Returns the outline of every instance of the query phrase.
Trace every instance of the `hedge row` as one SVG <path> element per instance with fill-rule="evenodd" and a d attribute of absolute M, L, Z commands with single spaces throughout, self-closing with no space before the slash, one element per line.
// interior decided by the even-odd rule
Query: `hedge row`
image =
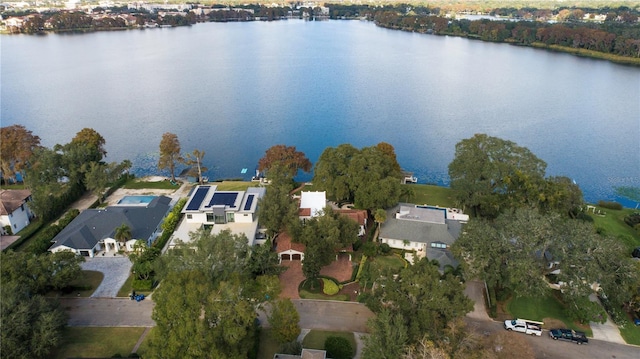
<path fill-rule="evenodd" d="M 52 243 L 51 243 L 55 236 L 59 233 L 74 219 L 81 213 L 76 209 L 72 209 L 63 217 L 58 221 L 58 224 L 52 224 L 35 234 L 31 242 L 26 249 L 27 252 L 34 254 L 41 254 L 47 252 Z"/>
<path fill-rule="evenodd" d="M 152 245 L 162 250 L 167 243 L 174 231 L 180 220 L 182 216 L 181 212 L 187 200 L 186 198 L 183 198 L 178 201 L 161 226 L 163 230 L 162 234 Z"/>

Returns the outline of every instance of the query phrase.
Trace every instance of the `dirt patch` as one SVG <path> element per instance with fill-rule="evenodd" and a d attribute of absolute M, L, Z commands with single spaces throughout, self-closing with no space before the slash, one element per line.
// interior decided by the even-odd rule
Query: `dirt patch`
<path fill-rule="evenodd" d="M 544 318 L 543 321 L 544 322 L 543 329 L 561 328 L 565 328 L 565 324 L 561 321 L 557 319 L 551 318 Z"/>

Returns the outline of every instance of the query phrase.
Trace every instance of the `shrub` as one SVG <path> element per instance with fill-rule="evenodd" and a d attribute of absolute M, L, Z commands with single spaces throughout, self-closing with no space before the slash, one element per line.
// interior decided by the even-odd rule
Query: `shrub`
<path fill-rule="evenodd" d="M 372 257 L 376 255 L 377 249 L 376 244 L 372 242 L 367 242 L 362 246 L 363 254 L 368 257 Z"/>
<path fill-rule="evenodd" d="M 391 251 L 391 247 L 386 243 L 382 243 L 381 245 L 380 243 L 379 249 L 382 254 L 385 255 L 389 254 Z"/>
<path fill-rule="evenodd" d="M 350 341 L 345 338 L 341 337 L 333 336 L 329 336 L 325 341 L 325 349 L 327 353 L 327 357 L 335 359 L 349 359 L 353 358 L 354 353 L 354 349 Z"/>
<path fill-rule="evenodd" d="M 628 225 L 634 228 L 639 229 L 637 226 L 640 225 L 640 213 L 636 212 L 635 212 L 624 217 L 624 222 Z"/>
<path fill-rule="evenodd" d="M 598 202 L 598 206 L 609 209 L 614 210 L 622 210 L 623 206 L 619 203 L 614 201 L 602 201 L 602 200 Z"/>
<path fill-rule="evenodd" d="M 133 290 L 138 290 L 147 291 L 151 290 L 153 286 L 153 282 L 151 279 L 145 280 L 133 279 L 132 284 L 132 286 L 131 284 Z"/>
<path fill-rule="evenodd" d="M 323 293 L 327 295 L 334 295 L 338 293 L 339 292 L 339 288 L 338 286 L 333 280 L 325 278 L 322 278 L 323 284 Z"/>
<path fill-rule="evenodd" d="M 293 342 L 289 342 L 282 344 L 282 345 L 279 352 L 283 354 L 298 355 L 300 355 L 302 351 L 302 346 L 300 342 L 296 341 L 291 341 Z"/>

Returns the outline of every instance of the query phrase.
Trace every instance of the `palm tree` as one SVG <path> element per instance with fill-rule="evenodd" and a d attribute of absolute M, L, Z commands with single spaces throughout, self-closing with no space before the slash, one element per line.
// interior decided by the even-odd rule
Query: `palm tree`
<path fill-rule="evenodd" d="M 124 243 L 132 238 L 132 235 L 130 227 L 124 223 L 115 229 L 115 233 L 114 237 L 118 242 L 123 243 Z"/>
<path fill-rule="evenodd" d="M 383 209 L 377 209 L 374 215 L 374 220 L 378 225 L 378 236 L 380 228 L 382 222 L 383 224 L 386 220 L 387 214 L 385 210 Z"/>

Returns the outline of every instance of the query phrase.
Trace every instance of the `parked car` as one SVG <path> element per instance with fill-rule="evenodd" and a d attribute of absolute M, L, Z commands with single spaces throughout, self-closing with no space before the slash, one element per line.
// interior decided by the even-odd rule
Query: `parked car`
<path fill-rule="evenodd" d="M 541 322 L 532 321 L 520 319 L 515 319 L 513 320 L 506 320 L 504 323 L 504 327 L 506 330 L 524 333 L 526 334 L 533 335 L 541 336 L 542 332 L 541 326 L 544 324 Z"/>
<path fill-rule="evenodd" d="M 579 345 L 588 343 L 588 339 L 585 334 L 585 333 L 568 329 L 551 329 L 549 332 L 550 337 L 555 340 L 562 340 L 573 341 Z"/>

